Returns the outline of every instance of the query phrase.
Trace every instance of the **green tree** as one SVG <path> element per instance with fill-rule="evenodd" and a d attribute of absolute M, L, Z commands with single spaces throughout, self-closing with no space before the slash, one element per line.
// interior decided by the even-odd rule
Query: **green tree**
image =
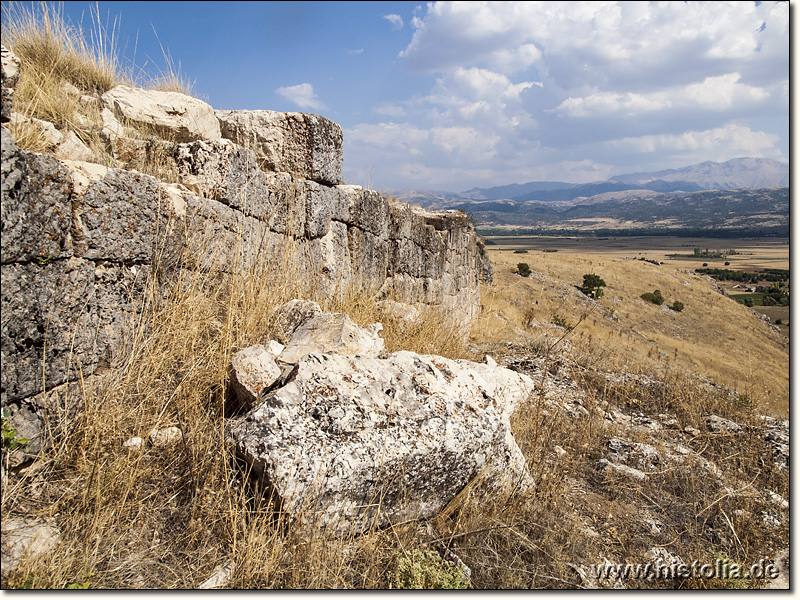
<path fill-rule="evenodd" d="M 601 288 L 606 287 L 606 282 L 597 275 L 595 274 L 584 274 L 583 279 L 583 286 L 580 288 L 583 293 L 592 298 L 598 298 L 602 296 L 603 292 Z"/>
<path fill-rule="evenodd" d="M 531 273 L 531 269 L 527 263 L 518 263 L 517 267 L 518 271 L 519 274 L 524 277 L 528 277 Z"/>

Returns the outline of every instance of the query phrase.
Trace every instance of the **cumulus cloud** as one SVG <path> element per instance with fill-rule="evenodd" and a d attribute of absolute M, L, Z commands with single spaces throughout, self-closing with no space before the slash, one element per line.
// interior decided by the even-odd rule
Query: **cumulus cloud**
<path fill-rule="evenodd" d="M 753 131 L 747 126 L 730 124 L 724 127 L 703 131 L 687 131 L 677 135 L 649 135 L 636 138 L 624 138 L 611 142 L 612 146 L 629 147 L 638 152 L 648 153 L 661 152 L 675 153 L 686 151 L 694 153 L 701 152 L 716 156 L 738 157 L 743 155 L 762 157 L 769 153 L 771 158 L 779 157 L 772 151 L 780 136 L 759 131 Z"/>
<path fill-rule="evenodd" d="M 297 85 L 277 88 L 276 93 L 289 100 L 302 109 L 323 110 L 327 108 L 317 97 L 312 85 L 308 83 L 303 83 Z"/>
<path fill-rule="evenodd" d="M 628 169 L 637 152 L 646 154 L 651 165 L 663 160 L 718 160 L 727 144 L 731 154 L 777 157 L 788 147 L 789 17 L 787 3 L 761 2 L 575 2 L 430 2 L 418 8 L 410 23 L 414 34 L 399 56 L 410 73 L 436 77 L 428 91 L 378 106 L 376 113 L 405 121 L 401 124 L 381 124 L 379 135 L 390 138 L 402 132 L 415 132 L 409 146 L 394 138 L 392 158 L 403 172 L 443 180 L 446 169 L 465 177 L 494 173 L 498 183 L 521 182 L 525 175 L 542 175 L 545 168 L 548 178 L 583 181 Z M 415 168 L 404 158 L 413 155 Z M 554 172 L 561 164 L 563 176 Z"/>
<path fill-rule="evenodd" d="M 392 29 L 399 30 L 403 28 L 404 22 L 401 16 L 396 14 L 387 14 L 382 17 L 388 21 L 392 24 Z"/>
<path fill-rule="evenodd" d="M 597 92 L 582 98 L 567 98 L 554 110 L 573 117 L 602 116 L 618 115 L 628 116 L 662 110 L 682 109 L 719 111 L 729 109 L 735 104 L 753 104 L 768 98 L 768 92 L 762 88 L 739 83 L 741 77 L 738 72 L 715 77 L 707 77 L 702 82 L 670 88 L 652 93 L 612 92 Z"/>

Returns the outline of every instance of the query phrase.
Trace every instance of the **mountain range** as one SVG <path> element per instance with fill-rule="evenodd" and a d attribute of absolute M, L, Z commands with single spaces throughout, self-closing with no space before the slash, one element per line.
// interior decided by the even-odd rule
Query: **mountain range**
<path fill-rule="evenodd" d="M 459 209 L 473 214 L 479 228 L 593 229 L 668 228 L 714 229 L 718 228 L 776 232 L 789 229 L 789 164 L 758 158 L 739 158 L 720 163 L 709 161 L 677 169 L 616 175 L 607 180 L 583 184 L 545 181 L 473 189 L 455 194 L 430 190 L 405 190 L 395 195 L 396 199 L 434 209 Z"/>

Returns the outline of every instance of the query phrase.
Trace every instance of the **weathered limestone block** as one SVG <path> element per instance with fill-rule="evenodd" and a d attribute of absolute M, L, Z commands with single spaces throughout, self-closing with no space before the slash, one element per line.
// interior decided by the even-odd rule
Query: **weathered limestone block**
<path fill-rule="evenodd" d="M 80 161 L 89 161 L 93 160 L 94 156 L 93 152 L 86 146 L 74 132 L 68 131 L 61 142 L 56 149 L 56 154 L 57 158 Z"/>
<path fill-rule="evenodd" d="M 70 192 L 72 187 L 68 171 L 54 159 L 22 150 L 17 147 L 10 133 L 2 127 L 2 239 L 0 243 L 1 263 L 31 261 L 37 259 L 44 261 L 67 256 L 71 253 L 70 227 L 71 223 Z"/>
<path fill-rule="evenodd" d="M 276 332 L 276 336 L 281 343 L 285 344 L 290 340 L 298 328 L 313 317 L 322 313 L 321 307 L 315 302 L 308 300 L 293 299 L 285 303 L 276 309 L 271 316 L 273 323 L 273 327 Z"/>
<path fill-rule="evenodd" d="M 113 169 L 108 169 L 103 178 L 80 182 L 89 187 L 81 194 L 73 194 L 73 213 L 72 233 L 75 255 L 94 260 L 110 260 L 120 262 L 151 262 L 160 240 L 159 236 L 164 233 L 171 215 L 171 203 L 161 184 L 152 177 L 138 173 Z"/>
<path fill-rule="evenodd" d="M 261 168 L 267 171 L 291 173 L 299 177 L 327 185 L 337 185 L 341 182 L 342 154 L 342 133 L 338 124 L 314 114 L 298 113 L 287 113 L 264 110 L 238 110 L 234 111 L 218 110 L 216 115 L 221 125 L 222 136 L 256 153 Z"/>
<path fill-rule="evenodd" d="M 263 477 L 282 500 L 282 506 L 302 523 L 316 524 L 342 534 L 360 532 L 370 527 L 433 516 L 473 479 L 481 475 L 485 484 L 496 489 L 506 485 L 529 486 L 524 459 L 511 433 L 509 419 L 516 406 L 535 388 L 531 378 L 500 367 L 399 351 L 383 359 L 332 354 L 310 354 L 300 359 L 295 379 L 266 397 L 262 404 L 243 417 L 233 421 L 230 432 L 239 454 Z"/>
<path fill-rule="evenodd" d="M 312 181 L 295 177 L 289 173 L 266 173 L 258 168 L 256 157 L 252 150 L 247 150 L 227 140 L 219 140 L 214 142 L 199 142 L 179 145 L 176 155 L 179 178 L 184 185 L 196 194 L 217 200 L 269 225 L 271 231 L 296 237 L 319 238 L 327 233 L 332 216 L 342 216 L 342 201 L 336 188 L 321 185 Z"/>
<path fill-rule="evenodd" d="M 234 354 L 231 358 L 232 375 L 231 380 L 231 388 L 240 404 L 248 410 L 253 407 L 261 392 L 276 382 L 282 376 L 282 371 L 276 362 L 274 354 L 266 347 L 262 345 L 256 345 L 244 349 Z"/>
<path fill-rule="evenodd" d="M 349 250 L 347 225 L 337 221 L 331 221 L 328 232 L 317 241 L 320 249 L 321 261 L 321 274 L 324 280 L 324 285 L 323 289 L 331 293 L 342 292 L 347 292 L 353 283 L 353 265 Z"/>
<path fill-rule="evenodd" d="M 350 192 L 348 196 L 350 217 L 348 224 L 358 228 L 384 241 L 388 239 L 391 221 L 390 216 L 389 202 L 386 196 L 371 190 L 360 190 L 360 192 Z"/>
<path fill-rule="evenodd" d="M 8 122 L 13 108 L 13 95 L 19 79 L 20 59 L 4 46 L 0 46 L 0 88 L 2 92 L 0 116 L 0 122 Z"/>
<path fill-rule="evenodd" d="M 348 230 L 348 249 L 353 265 L 354 284 L 358 287 L 365 290 L 377 290 L 386 280 L 388 268 L 389 250 L 386 240 L 382 240 L 374 235 L 359 228 L 351 226 Z"/>
<path fill-rule="evenodd" d="M 10 516 L 3 520 L 1 560 L 3 575 L 11 574 L 24 557 L 35 558 L 46 555 L 55 547 L 60 537 L 60 531 L 57 527 L 54 519 L 43 519 L 32 517 Z"/>
<path fill-rule="evenodd" d="M 25 398 L 77 378 L 79 374 L 90 375 L 99 365 L 112 363 L 117 353 L 124 353 L 123 340 L 135 311 L 135 298 L 142 293 L 146 274 L 143 269 L 112 264 L 98 264 L 79 258 L 56 260 L 41 266 L 35 262 L 2 265 L 0 299 L 2 325 L 0 336 L 3 368 L 1 373 L 3 402 Z"/>
<path fill-rule="evenodd" d="M 186 266 L 204 271 L 217 271 L 226 273 L 245 272 L 256 267 L 259 263 L 277 268 L 281 263 L 288 245 L 284 237 L 270 231 L 267 224 L 212 199 L 198 197 L 187 193 L 183 197 L 186 207 L 186 218 L 184 219 L 183 242 L 189 249 L 187 253 L 189 262 Z"/>
<path fill-rule="evenodd" d="M 168 92 L 135 88 L 123 85 L 118 85 L 102 95 L 103 103 L 118 119 L 151 129 L 161 137 L 180 143 L 203 139 L 212 141 L 221 137 L 220 126 L 212 107 L 201 100 L 176 92 Z"/>
<path fill-rule="evenodd" d="M 383 329 L 379 322 L 366 328 L 356 325 L 348 315 L 339 313 L 319 313 L 306 320 L 297 328 L 280 356 L 281 363 L 295 364 L 306 354 L 333 352 L 345 356 L 359 355 L 377 357 L 385 351 L 384 340 L 377 335 Z"/>

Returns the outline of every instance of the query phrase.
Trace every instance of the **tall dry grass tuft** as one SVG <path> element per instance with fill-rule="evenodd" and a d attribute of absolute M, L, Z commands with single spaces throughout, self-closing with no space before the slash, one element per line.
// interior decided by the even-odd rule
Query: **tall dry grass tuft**
<path fill-rule="evenodd" d="M 62 84 L 66 81 L 85 93 L 102 94 L 122 80 L 123 76 L 117 48 L 117 22 L 109 29 L 102 24 L 96 11 L 92 12 L 93 30 L 88 33 L 68 22 L 57 5 L 43 2 L 38 5 L 27 6 L 15 3 L 3 5 L 2 42 L 19 57 L 21 62 L 20 78 L 14 101 L 28 107 L 28 115 L 51 122 L 60 128 L 72 122 L 78 100 L 63 93 Z"/>
<path fill-rule="evenodd" d="M 119 49 L 119 19 L 110 23 L 101 21 L 98 7 L 92 8 L 90 15 L 91 25 L 87 30 L 67 20 L 60 5 L 47 2 L 37 4 L 3 3 L 2 42 L 20 59 L 20 77 L 14 96 L 14 109 L 23 118 L 12 121 L 10 128 L 19 146 L 37 152 L 52 153 L 55 148 L 40 126 L 30 120 L 37 119 L 51 123 L 62 133 L 73 132 L 95 154 L 95 161 L 112 166 L 112 153 L 99 133 L 102 128 L 100 96 L 114 86 L 121 84 L 194 95 L 195 84 L 184 76 L 163 46 L 164 67 L 156 67 L 158 75 L 150 76 L 143 66 L 138 68 L 133 62 L 127 64 Z M 142 132 L 143 139 L 151 140 L 141 166 L 145 172 L 159 174 L 163 171 L 164 149 L 170 143 L 155 132 Z"/>

